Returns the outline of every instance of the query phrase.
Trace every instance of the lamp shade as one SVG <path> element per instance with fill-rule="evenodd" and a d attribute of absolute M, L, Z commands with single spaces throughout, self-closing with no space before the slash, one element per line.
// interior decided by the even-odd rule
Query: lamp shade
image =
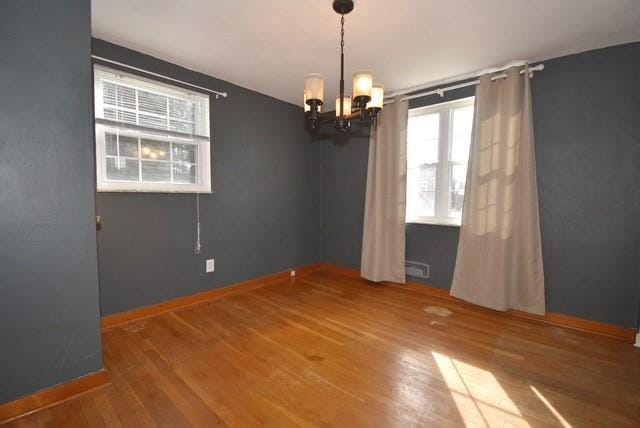
<path fill-rule="evenodd" d="M 384 90 L 382 85 L 373 85 L 372 90 L 371 101 L 367 104 L 367 108 L 377 108 L 382 109 L 384 101 Z"/>
<path fill-rule="evenodd" d="M 351 114 L 351 97 L 349 96 L 344 96 L 343 99 L 343 115 L 346 116 Z M 340 117 L 340 98 L 339 95 L 336 99 L 336 117 Z"/>
<path fill-rule="evenodd" d="M 323 101 L 324 89 L 324 79 L 322 75 L 318 74 L 307 74 L 305 81 L 305 89 L 306 101 L 314 100 Z"/>
<path fill-rule="evenodd" d="M 311 110 L 311 106 L 305 101 L 307 101 L 306 90 L 304 93 L 303 102 L 304 112 L 308 112 Z M 321 112 L 322 110 L 322 105 L 317 105 L 317 112 Z"/>
<path fill-rule="evenodd" d="M 360 96 L 371 97 L 372 88 L 373 80 L 373 75 L 371 71 L 367 70 L 360 70 L 353 74 L 353 97 L 355 98 Z"/>

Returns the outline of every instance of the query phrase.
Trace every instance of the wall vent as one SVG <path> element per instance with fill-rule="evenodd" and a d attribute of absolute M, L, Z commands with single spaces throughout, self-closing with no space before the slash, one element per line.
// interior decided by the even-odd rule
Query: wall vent
<path fill-rule="evenodd" d="M 413 261 L 408 261 L 408 259 L 405 263 L 405 272 L 407 276 L 424 279 L 430 278 L 430 265 Z"/>

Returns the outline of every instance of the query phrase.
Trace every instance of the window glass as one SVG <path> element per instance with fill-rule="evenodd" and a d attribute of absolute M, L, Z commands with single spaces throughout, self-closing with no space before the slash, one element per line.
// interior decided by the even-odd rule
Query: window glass
<path fill-rule="evenodd" d="M 460 219 L 462 215 L 462 211 L 466 179 L 467 169 L 467 164 L 462 165 L 452 165 L 451 170 L 451 183 L 449 203 L 450 203 L 450 216 L 456 218 Z"/>
<path fill-rule="evenodd" d="M 173 176 L 174 182 L 181 183 L 195 183 L 196 174 L 196 170 L 197 166 L 193 164 L 187 164 L 184 163 L 180 164 L 173 164 Z"/>
<path fill-rule="evenodd" d="M 139 162 L 140 161 L 114 157 L 107 157 L 106 161 L 107 171 L 107 179 L 112 180 L 138 181 L 139 171 Z"/>
<path fill-rule="evenodd" d="M 469 146 L 471 138 L 473 119 L 473 106 L 467 106 L 453 109 L 452 137 L 451 156 L 451 160 L 455 162 L 462 162 L 467 163 L 469 154 Z"/>
<path fill-rule="evenodd" d="M 169 162 L 155 161 L 142 161 L 142 181 L 147 182 L 162 182 L 166 183 L 170 182 L 170 166 Z"/>
<path fill-rule="evenodd" d="M 462 214 L 466 176 L 473 121 L 473 98 L 411 110 L 409 116 L 407 134 L 407 222 L 442 224 L 459 224 Z M 443 132 L 441 126 L 446 126 Z"/>
<path fill-rule="evenodd" d="M 408 122 L 407 137 L 407 152 L 408 166 L 412 167 L 430 163 L 438 163 L 438 157 L 439 119 L 439 113 L 430 114 L 410 117 Z"/>
<path fill-rule="evenodd" d="M 141 150 L 143 159 L 160 160 L 169 160 L 170 152 L 170 142 L 157 141 L 146 139 L 141 139 Z"/>
<path fill-rule="evenodd" d="M 440 114 L 437 112 L 429 114 L 410 116 L 408 120 L 407 139 L 407 211 L 416 216 L 426 216 L 431 217 L 435 215 L 435 194 L 439 156 L 439 134 Z"/>
<path fill-rule="evenodd" d="M 172 150 L 173 152 L 172 157 L 174 161 L 179 161 L 183 162 L 196 163 L 196 146 L 189 144 L 180 144 L 174 143 L 172 146 Z"/>
<path fill-rule="evenodd" d="M 437 167 L 433 165 L 423 165 L 408 170 L 407 182 L 408 186 L 407 196 L 407 211 L 419 216 L 424 216 L 431 217 L 435 215 L 435 195 L 436 175 Z"/>

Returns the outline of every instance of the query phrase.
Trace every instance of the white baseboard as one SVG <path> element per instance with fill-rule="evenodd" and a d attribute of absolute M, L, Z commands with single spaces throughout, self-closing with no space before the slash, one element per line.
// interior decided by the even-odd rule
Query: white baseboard
<path fill-rule="evenodd" d="M 638 332 L 636 336 L 636 340 L 634 346 L 640 348 L 640 332 Z"/>

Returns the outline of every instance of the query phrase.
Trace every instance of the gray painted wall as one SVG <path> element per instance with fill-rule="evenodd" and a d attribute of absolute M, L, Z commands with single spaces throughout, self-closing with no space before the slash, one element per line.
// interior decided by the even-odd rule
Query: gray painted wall
<path fill-rule="evenodd" d="M 98 234 L 101 310 L 106 315 L 206 290 L 320 261 L 320 143 L 312 143 L 305 129 L 302 108 L 223 81 L 94 38 L 92 48 L 94 54 L 210 88 L 229 92 L 229 98 L 219 100 L 211 99 L 213 194 L 200 196 L 203 250 L 201 255 L 194 255 L 196 202 L 194 195 L 136 193 L 97 193 L 97 211 L 102 217 L 102 229 Z M 215 273 L 205 274 L 206 258 L 216 258 Z"/>
<path fill-rule="evenodd" d="M 547 61 L 548 68 L 534 79 L 533 105 L 537 163 L 547 295 L 550 310 L 557 312 L 634 327 L 637 319 L 639 294 L 638 277 L 640 260 L 640 42 Z"/>
<path fill-rule="evenodd" d="M 547 68 L 532 81 L 534 120 L 548 311 L 632 327 L 637 325 L 639 311 L 640 220 L 640 102 L 640 42 L 545 61 Z M 359 269 L 368 143 L 366 138 L 357 138 L 342 147 L 325 141 L 322 153 L 323 219 L 322 254 L 324 261 Z M 432 278 L 428 284 L 449 289 L 455 262 L 458 228 L 443 226 L 407 225 L 407 258 L 431 264 Z M 417 101 L 411 107 L 444 101 L 437 96 Z M 470 95 L 469 93 L 449 94 L 451 99 Z"/>
<path fill-rule="evenodd" d="M 0 3 L 0 218 L 0 377 L 0 403 L 102 369 L 99 317 L 93 169 L 91 78 L 88 57 L 90 53 L 90 2 L 86 0 L 69 0 L 50 2 L 31 0 L 5 0 Z"/>

